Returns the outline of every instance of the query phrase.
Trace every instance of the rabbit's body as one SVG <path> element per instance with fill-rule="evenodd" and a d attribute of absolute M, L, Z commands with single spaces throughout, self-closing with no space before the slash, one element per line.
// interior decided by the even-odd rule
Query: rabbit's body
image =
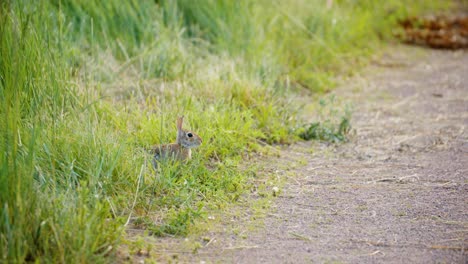
<path fill-rule="evenodd" d="M 176 143 L 171 143 L 173 144 L 166 144 L 153 147 L 154 148 L 150 151 L 154 156 L 154 158 L 158 160 L 168 158 L 172 158 L 180 160 L 187 160 L 191 159 L 191 149 L 189 148 L 185 148 L 180 145 Z"/>
<path fill-rule="evenodd" d="M 151 154 L 153 154 L 155 160 L 159 160 L 169 158 L 185 161 L 191 159 L 191 148 L 197 147 L 201 145 L 202 139 L 196 134 L 192 132 L 182 129 L 183 116 L 177 119 L 177 136 L 176 143 L 166 144 L 154 146 L 151 150 Z"/>

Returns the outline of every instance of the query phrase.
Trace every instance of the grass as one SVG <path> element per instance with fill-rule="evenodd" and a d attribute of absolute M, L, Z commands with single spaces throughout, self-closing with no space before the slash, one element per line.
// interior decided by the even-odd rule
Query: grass
<path fill-rule="evenodd" d="M 345 106 L 344 110 L 338 109 L 334 95 L 329 97 L 325 97 L 319 100 L 318 107 L 316 110 L 317 116 L 315 121 L 309 124 L 304 124 L 296 130 L 299 137 L 305 140 L 318 140 L 336 143 L 348 141 L 348 136 L 351 131 L 351 111 L 349 106 Z"/>
<path fill-rule="evenodd" d="M 158 235 L 186 235 L 196 220 L 203 216 L 207 208 L 225 209 L 249 189 L 249 179 L 255 177 L 255 168 L 244 164 L 254 153 L 269 152 L 265 145 L 298 141 L 301 122 L 295 115 L 301 109 L 289 97 L 296 89 L 307 89 L 321 93 L 333 87 L 331 76 L 350 72 L 381 45 L 381 39 L 388 38 L 393 23 L 399 17 L 440 7 L 443 1 L 415 1 L 410 5 L 401 0 L 378 3 L 370 0 L 338 1 L 329 10 L 323 1 L 219 1 L 209 0 L 149 1 L 79 1 L 75 0 L 31 1 L 22 0 L 0 2 L 0 262 L 53 262 L 92 263 L 111 262 L 124 235 L 125 224 L 131 220 Z M 187 126 L 202 136 L 204 144 L 194 151 L 193 160 L 184 164 L 169 161 L 154 171 L 145 147 L 175 140 L 175 117 L 186 114 Z M 343 133 L 346 129 L 335 131 L 332 124 L 331 132 L 312 132 L 332 135 Z"/>

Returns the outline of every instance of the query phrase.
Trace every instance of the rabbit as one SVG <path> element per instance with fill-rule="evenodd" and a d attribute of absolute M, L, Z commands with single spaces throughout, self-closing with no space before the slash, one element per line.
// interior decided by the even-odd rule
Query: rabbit
<path fill-rule="evenodd" d="M 202 141 L 201 137 L 194 133 L 190 131 L 184 130 L 182 127 L 184 115 L 178 118 L 176 123 L 177 127 L 177 134 L 176 143 L 158 145 L 151 148 L 150 153 L 154 155 L 153 165 L 157 165 L 155 163 L 156 160 L 160 160 L 164 158 L 173 158 L 177 160 L 184 161 L 191 159 L 191 148 L 197 147 L 201 145 Z"/>

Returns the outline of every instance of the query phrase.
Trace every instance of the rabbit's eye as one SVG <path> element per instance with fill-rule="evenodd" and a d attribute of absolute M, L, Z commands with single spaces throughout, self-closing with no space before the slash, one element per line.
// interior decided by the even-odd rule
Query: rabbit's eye
<path fill-rule="evenodd" d="M 193 134 L 192 133 L 188 133 L 187 136 L 189 137 L 193 137 Z"/>

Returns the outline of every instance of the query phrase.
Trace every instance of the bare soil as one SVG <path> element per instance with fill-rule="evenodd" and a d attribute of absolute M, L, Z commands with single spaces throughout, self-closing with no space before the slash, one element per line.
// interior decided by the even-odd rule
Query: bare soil
<path fill-rule="evenodd" d="M 250 245 L 258 245 L 258 248 L 243 249 L 232 253 L 232 262 L 243 263 L 302 263 L 306 262 L 383 263 L 466 263 L 468 242 L 468 134 L 466 130 L 468 123 L 468 52 L 428 51 L 415 57 L 410 54 L 421 50 L 412 48 L 393 52 L 382 58 L 361 77 L 351 79 L 334 93 L 352 100 L 355 106 L 353 122 L 357 135 L 349 144 L 333 147 L 325 147 L 311 155 L 307 152 L 314 144 L 305 143 L 294 146 L 284 152 L 284 156 L 308 156 L 306 166 L 297 170 L 297 177 L 286 185 L 284 192 L 275 203 L 275 215 L 265 218 L 265 228 L 248 239 Z"/>
<path fill-rule="evenodd" d="M 197 247 L 180 245 L 191 241 L 176 238 L 155 239 L 156 259 L 163 262 L 218 263 L 468 263 L 468 51 L 443 51 L 404 47 L 395 47 L 376 60 L 359 75 L 343 81 L 341 87 L 333 92 L 354 105 L 352 123 L 355 134 L 348 143 L 336 145 L 313 142 L 303 142 L 283 149 L 279 158 L 270 162 L 273 170 L 287 179 L 278 196 L 267 205 L 264 218 L 255 218 L 246 203 L 245 214 L 223 220 L 226 227 L 210 230 L 197 243 Z"/>

